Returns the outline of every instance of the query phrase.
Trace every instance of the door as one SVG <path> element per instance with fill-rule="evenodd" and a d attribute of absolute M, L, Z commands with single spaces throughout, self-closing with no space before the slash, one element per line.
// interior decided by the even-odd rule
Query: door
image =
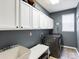
<path fill-rule="evenodd" d="M 40 14 L 38 10 L 34 8 L 32 8 L 33 10 L 33 29 L 39 29 L 40 27 Z"/>
<path fill-rule="evenodd" d="M 16 12 L 15 14 L 16 10 L 16 2 L 15 4 L 16 0 L 0 0 L 0 30 L 3 29 L 15 29 L 16 27 L 16 22 L 17 24 L 16 19 Z"/>
<path fill-rule="evenodd" d="M 21 8 L 20 13 L 21 11 L 20 15 L 21 19 L 20 17 L 20 27 L 24 29 L 31 29 L 32 27 L 31 19 L 29 18 L 31 18 L 30 15 L 30 6 L 26 5 L 28 4 L 22 1 L 21 2 Z"/>

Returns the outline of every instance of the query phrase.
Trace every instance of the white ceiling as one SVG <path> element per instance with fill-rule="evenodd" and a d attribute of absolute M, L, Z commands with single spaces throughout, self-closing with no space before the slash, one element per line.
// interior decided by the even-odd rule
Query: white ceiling
<path fill-rule="evenodd" d="M 52 13 L 52 12 L 56 12 L 69 9 L 74 8 L 76 8 L 79 0 L 60 0 L 60 2 L 58 4 L 54 5 L 49 1 L 51 0 L 36 0 L 37 2 L 49 12 Z"/>

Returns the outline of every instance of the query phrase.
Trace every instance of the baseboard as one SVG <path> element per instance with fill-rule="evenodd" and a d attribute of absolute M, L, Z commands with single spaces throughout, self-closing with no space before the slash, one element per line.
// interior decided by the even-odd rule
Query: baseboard
<path fill-rule="evenodd" d="M 63 47 L 72 49 L 76 49 L 76 47 L 66 46 L 61 46 Z"/>
<path fill-rule="evenodd" d="M 73 49 L 75 49 L 79 57 L 79 53 L 76 47 L 66 46 L 61 46 L 63 47 Z"/>
<path fill-rule="evenodd" d="M 76 51 L 79 57 L 79 52 L 76 47 Z"/>

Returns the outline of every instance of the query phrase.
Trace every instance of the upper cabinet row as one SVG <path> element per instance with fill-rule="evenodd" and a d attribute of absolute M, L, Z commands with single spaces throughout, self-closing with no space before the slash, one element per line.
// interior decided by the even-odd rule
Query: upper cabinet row
<path fill-rule="evenodd" d="M 53 29 L 53 19 L 50 18 L 40 11 L 31 6 L 23 1 L 19 0 L 7 0 L 3 1 L 5 0 L 0 0 L 0 30 L 14 30 L 23 29 L 21 30 L 26 29 L 26 30 L 31 29 Z"/>

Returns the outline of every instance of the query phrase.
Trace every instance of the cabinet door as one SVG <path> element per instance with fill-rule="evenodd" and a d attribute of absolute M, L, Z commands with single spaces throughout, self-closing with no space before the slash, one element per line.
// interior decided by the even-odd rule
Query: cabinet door
<path fill-rule="evenodd" d="M 47 29 L 47 26 L 48 24 L 46 15 L 41 12 L 40 13 L 40 28 L 43 29 Z"/>
<path fill-rule="evenodd" d="M 50 19 L 47 15 L 46 17 L 47 21 L 47 29 L 50 29 L 50 25 L 51 27 L 50 23 Z"/>
<path fill-rule="evenodd" d="M 32 8 L 33 10 L 33 29 L 39 29 L 40 25 L 40 15 L 38 10 L 34 8 Z"/>
<path fill-rule="evenodd" d="M 53 21 L 54 20 L 50 19 L 50 29 L 53 29 Z"/>
<path fill-rule="evenodd" d="M 52 20 L 49 16 L 48 19 L 48 27 L 49 29 L 53 29 L 53 18 Z"/>
<path fill-rule="evenodd" d="M 16 28 L 16 12 L 15 14 L 16 10 L 16 2 L 15 4 L 16 0 L 0 0 L 0 30 L 3 29 L 10 29 L 8 30 Z"/>
<path fill-rule="evenodd" d="M 22 1 L 21 2 L 21 10 L 20 17 L 21 17 L 20 21 L 21 25 L 20 23 L 21 28 L 27 29 L 31 29 L 32 27 L 32 25 L 30 24 L 32 24 L 30 20 L 30 7 L 27 5 L 28 4 Z"/>
<path fill-rule="evenodd" d="M 50 19 L 50 28 L 53 29 L 54 27 L 54 20 L 52 19 Z"/>

